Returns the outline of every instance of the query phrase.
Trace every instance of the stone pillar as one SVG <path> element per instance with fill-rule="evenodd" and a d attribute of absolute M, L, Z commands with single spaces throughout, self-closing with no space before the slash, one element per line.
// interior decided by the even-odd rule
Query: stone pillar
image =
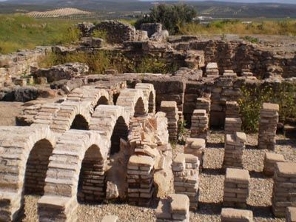
<path fill-rule="evenodd" d="M 224 156 L 223 167 L 226 168 L 230 167 L 231 168 L 243 168 L 242 158 L 243 156 L 243 150 L 245 149 L 246 135 L 246 134 L 241 132 L 237 132 L 233 134 L 226 134 L 225 138 L 225 142 L 224 149 L 225 147 Z"/>
<path fill-rule="evenodd" d="M 190 200 L 190 208 L 194 210 L 196 210 L 198 206 L 198 195 L 199 173 L 199 162 L 198 158 L 193 155 L 189 154 L 183 154 L 179 153 L 173 161 L 172 168 L 174 176 L 174 185 L 175 193 L 180 194 L 184 194 L 188 196 Z"/>
<path fill-rule="evenodd" d="M 241 118 L 226 118 L 225 121 L 224 130 L 225 134 L 228 134 L 236 132 L 240 132 L 241 130 L 242 122 Z"/>
<path fill-rule="evenodd" d="M 186 142 L 184 149 L 184 153 L 187 154 L 191 154 L 197 157 L 198 157 L 199 161 L 200 161 L 200 165 L 202 165 L 203 159 L 204 151 L 206 147 L 206 144 L 205 139 L 197 138 L 188 138 L 187 137 Z"/>
<path fill-rule="evenodd" d="M 248 204 L 246 204 L 249 193 L 249 188 L 250 176 L 248 170 L 238 169 L 233 169 L 227 168 L 226 173 L 224 184 L 224 189 L 223 206 L 227 207 L 231 207 L 246 208 Z"/>
<path fill-rule="evenodd" d="M 239 104 L 235 101 L 226 101 L 226 110 L 225 114 L 226 118 L 240 118 L 240 111 Z"/>
<path fill-rule="evenodd" d="M 139 206 L 149 206 L 152 196 L 154 192 L 153 178 L 154 172 L 154 165 L 155 161 L 152 157 L 140 155 L 134 155 L 130 157 L 127 168 L 127 172 L 128 194 L 128 203 Z"/>
<path fill-rule="evenodd" d="M 285 162 L 284 156 L 280 154 L 272 153 L 265 153 L 264 161 L 264 165 L 263 172 L 266 176 L 273 176 L 274 174 L 274 170 L 276 162 Z"/>
<path fill-rule="evenodd" d="M 286 222 L 296 222 L 296 207 L 289 207 L 287 208 L 286 209 Z"/>
<path fill-rule="evenodd" d="M 157 208 L 155 212 L 156 216 L 156 222 L 160 222 L 175 221 L 189 222 L 189 199 L 186 195 L 178 194 L 171 194 L 165 199 L 161 199 L 158 204 Z"/>
<path fill-rule="evenodd" d="M 160 108 L 162 112 L 166 113 L 166 116 L 168 120 L 168 124 L 169 138 L 170 141 L 177 141 L 178 131 L 178 112 L 177 103 L 174 101 L 162 101 L 161 104 L 161 108 Z"/>
<path fill-rule="evenodd" d="M 209 120 L 206 110 L 198 109 L 197 109 L 193 111 L 193 112 L 191 120 L 191 133 L 190 137 L 195 138 L 202 138 L 206 140 L 207 138 L 209 124 Z"/>
<path fill-rule="evenodd" d="M 267 149 L 274 150 L 276 142 L 275 139 L 278 120 L 279 116 L 278 111 L 279 113 L 279 105 L 277 104 L 267 103 L 263 103 L 263 106 L 260 112 L 259 128 L 258 141 L 258 148 L 261 149 Z"/>
<path fill-rule="evenodd" d="M 274 180 L 272 199 L 272 208 L 273 212 L 276 217 L 285 217 L 287 207 L 296 206 L 296 163 L 292 162 L 277 162 L 275 166 L 275 174 L 273 178 Z"/>
<path fill-rule="evenodd" d="M 221 215 L 221 222 L 253 222 L 253 212 L 250 210 L 245 210 L 230 208 L 222 208 Z"/>

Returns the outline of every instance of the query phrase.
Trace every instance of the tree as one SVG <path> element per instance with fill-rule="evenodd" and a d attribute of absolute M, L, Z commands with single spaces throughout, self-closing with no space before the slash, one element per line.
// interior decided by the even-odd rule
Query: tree
<path fill-rule="evenodd" d="M 142 17 L 136 21 L 135 26 L 138 30 L 139 28 L 140 30 L 141 24 L 146 23 L 156 23 L 154 22 L 160 23 L 163 25 L 164 29 L 168 30 L 170 34 L 177 34 L 179 31 L 179 27 L 186 23 L 190 23 L 197 14 L 196 10 L 192 7 L 185 4 L 175 4 L 171 5 L 167 4 L 159 4 L 150 9 L 150 13 L 149 14 Z"/>

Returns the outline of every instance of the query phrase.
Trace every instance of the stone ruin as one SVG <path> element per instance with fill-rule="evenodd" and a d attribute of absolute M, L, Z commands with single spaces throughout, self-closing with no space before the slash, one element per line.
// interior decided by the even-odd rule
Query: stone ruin
<path fill-rule="evenodd" d="M 169 62 L 175 62 L 182 67 L 173 74 L 147 74 L 131 73 L 104 75 L 84 75 L 87 68 L 84 64 L 53 67 L 47 70 L 38 69 L 28 70 L 35 78 L 44 83 L 64 79 L 79 81 L 79 84 L 64 90 L 64 98 L 55 102 L 33 104 L 25 107 L 21 115 L 17 117 L 18 126 L 0 126 L 0 220 L 7 221 L 15 220 L 22 214 L 24 193 L 42 195 L 38 202 L 38 215 L 40 221 L 77 221 L 76 209 L 79 203 L 99 203 L 106 200 L 124 200 L 133 205 L 150 206 L 154 199 L 160 198 L 155 214 L 158 221 L 189 221 L 189 209 L 198 211 L 199 183 L 199 173 L 202 168 L 204 150 L 207 146 L 207 139 L 210 127 L 224 127 L 225 139 L 224 168 L 225 168 L 223 208 L 221 214 L 221 221 L 253 221 L 252 211 L 235 208 L 246 208 L 246 201 L 249 194 L 250 173 L 243 168 L 242 158 L 246 140 L 246 135 L 241 128 L 242 121 L 238 105 L 242 86 L 254 87 L 267 83 L 276 85 L 280 81 L 294 82 L 293 78 L 281 79 L 287 77 L 294 77 L 296 64 L 295 58 L 279 57 L 268 51 L 264 51 L 244 42 L 202 41 L 193 36 L 168 39 L 161 38 L 147 39 L 164 30 L 157 24 L 151 24 L 139 31 L 130 26 L 112 21 L 106 21 L 98 25 L 84 23 L 79 25 L 84 37 L 88 38 L 95 29 L 106 30 L 110 36 L 108 40 L 123 47 L 127 56 L 149 53 Z M 274 185 L 272 197 L 272 209 L 275 216 L 282 217 L 287 216 L 288 220 L 294 221 L 295 215 L 294 205 L 295 181 L 294 163 L 286 162 L 282 157 L 267 154 L 264 163 L 264 172 L 268 175 L 274 174 Z M 263 104 L 260 120 L 259 147 L 274 150 L 279 108 L 277 104 Z M 22 70 L 36 63 L 39 54 L 43 56 L 47 51 L 43 49 L 30 57 L 29 52 L 23 60 L 20 54 L 0 57 L 2 86 L 12 83 L 11 73 L 18 74 L 13 70 Z M 184 150 L 173 158 L 171 143 L 178 141 L 180 130 L 179 122 L 184 119 L 191 131 L 190 135 L 185 141 Z M 99 48 L 92 44 L 84 44 L 83 48 Z M 71 52 L 66 50 L 54 50 L 63 55 Z M 116 215 L 104 220 L 117 220 Z M 26 62 L 12 63 L 18 59 Z"/>

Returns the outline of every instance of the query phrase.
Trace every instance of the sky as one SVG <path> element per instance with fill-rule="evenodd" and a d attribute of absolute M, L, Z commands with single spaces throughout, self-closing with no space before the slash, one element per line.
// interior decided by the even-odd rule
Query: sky
<path fill-rule="evenodd" d="M 292 4 L 296 4 L 296 0 L 212 0 L 210 1 L 226 2 L 230 2 L 247 3 L 258 3 L 263 2 L 268 3 L 266 2 L 271 3 L 283 3 Z M 165 0 L 139 0 L 142 1 L 158 1 L 160 2 Z M 187 0 L 188 1 L 206 1 L 204 0 Z M 186 2 L 186 0 L 181 1 L 184 2 Z M 177 0 L 172 0 L 175 1 L 179 1 Z"/>

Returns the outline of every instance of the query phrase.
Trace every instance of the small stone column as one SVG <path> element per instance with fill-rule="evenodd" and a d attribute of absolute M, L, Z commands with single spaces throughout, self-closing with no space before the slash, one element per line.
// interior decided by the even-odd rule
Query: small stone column
<path fill-rule="evenodd" d="M 206 143 L 205 139 L 197 138 L 188 138 L 187 137 L 186 142 L 184 149 L 184 153 L 187 154 L 191 154 L 197 157 L 198 157 L 199 161 L 200 161 L 200 165 L 202 165 L 203 159 L 204 151 L 206 147 Z"/>
<path fill-rule="evenodd" d="M 206 77 L 217 76 L 219 76 L 218 64 L 213 62 L 211 62 L 207 64 L 206 67 L 206 74 L 205 72 Z"/>
<path fill-rule="evenodd" d="M 284 156 L 280 154 L 272 153 L 265 153 L 264 161 L 264 165 L 263 172 L 266 176 L 273 176 L 274 174 L 274 170 L 276 162 L 285 162 Z"/>
<path fill-rule="evenodd" d="M 158 204 L 157 208 L 155 211 L 156 218 L 156 222 L 160 222 L 175 221 L 189 222 L 189 199 L 186 195 L 178 194 L 171 194 L 165 199 L 161 199 Z"/>
<path fill-rule="evenodd" d="M 225 134 L 228 134 L 236 132 L 240 132 L 241 130 L 242 122 L 241 118 L 226 118 L 225 121 L 224 130 Z"/>
<path fill-rule="evenodd" d="M 285 217 L 286 213 L 286 208 L 288 207 L 295 206 L 296 204 L 296 163 L 292 162 L 277 162 L 275 166 L 275 174 L 273 178 L 274 180 L 272 199 L 272 208 L 273 212 L 276 217 Z"/>
<path fill-rule="evenodd" d="M 221 215 L 221 222 L 253 222 L 253 212 L 249 210 L 245 210 L 230 208 L 222 208 Z"/>
<path fill-rule="evenodd" d="M 238 169 L 233 169 L 227 168 L 226 173 L 224 184 L 224 189 L 223 206 L 227 207 L 231 207 L 246 208 L 248 204 L 246 204 L 249 193 L 249 187 L 250 177 L 249 172 L 248 170 Z"/>
<path fill-rule="evenodd" d="M 225 139 L 225 143 L 224 148 L 225 148 L 224 152 L 224 156 L 223 167 L 226 168 L 230 167 L 231 168 L 243 168 L 242 160 L 243 154 L 243 150 L 245 149 L 246 135 L 246 134 L 241 132 L 237 132 L 233 134 L 226 134 Z"/>
<path fill-rule="evenodd" d="M 267 149 L 274 150 L 276 142 L 275 139 L 277 126 L 278 122 L 279 114 L 278 115 L 279 109 L 279 105 L 277 104 L 267 103 L 263 103 L 263 106 L 260 112 L 259 128 L 258 141 L 258 148 L 261 149 Z"/>
<path fill-rule="evenodd" d="M 195 138 L 200 138 L 207 139 L 208 129 L 209 124 L 209 120 L 206 110 L 198 109 L 197 109 L 193 111 L 193 112 L 191 120 L 191 133 L 190 137 Z"/>
<path fill-rule="evenodd" d="M 153 178 L 154 172 L 154 165 L 155 161 L 152 157 L 140 155 L 134 155 L 130 157 L 127 168 L 128 168 L 127 172 L 128 194 L 128 203 L 139 206 L 149 206 L 152 196 L 154 192 Z"/>
<path fill-rule="evenodd" d="M 198 158 L 193 155 L 189 154 L 183 154 L 179 153 L 174 160 L 172 166 L 172 168 L 174 176 L 174 185 L 175 193 L 180 194 L 184 194 L 188 196 L 190 200 L 190 208 L 196 210 L 198 206 L 198 199 L 199 171 L 199 162 Z"/>
<path fill-rule="evenodd" d="M 287 208 L 286 209 L 286 222 L 296 222 L 296 207 L 289 207 Z"/>
<path fill-rule="evenodd" d="M 226 118 L 240 118 L 240 111 L 239 104 L 235 101 L 226 101 L 226 114 L 225 112 Z"/>
<path fill-rule="evenodd" d="M 168 120 L 168 124 L 169 138 L 170 141 L 177 141 L 178 131 L 178 120 L 179 118 L 177 104 L 175 101 L 163 101 L 161 102 L 161 106 L 160 108 L 162 112 L 166 113 L 166 116 Z"/>

